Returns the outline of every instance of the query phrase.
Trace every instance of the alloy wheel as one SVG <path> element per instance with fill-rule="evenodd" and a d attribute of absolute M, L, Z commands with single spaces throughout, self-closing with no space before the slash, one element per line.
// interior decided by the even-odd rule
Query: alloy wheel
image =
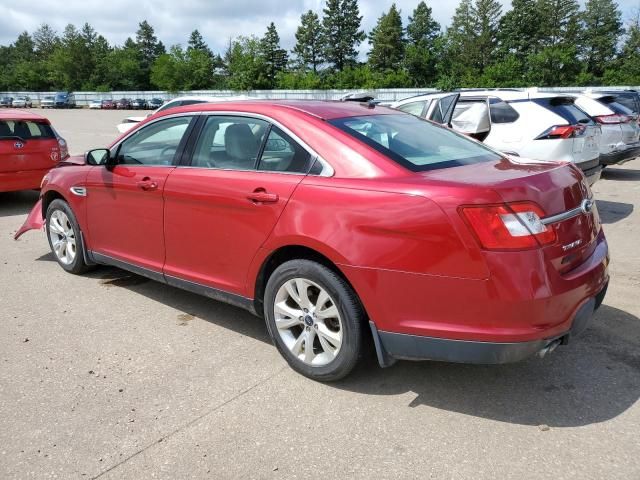
<path fill-rule="evenodd" d="M 333 361 L 339 353 L 343 339 L 343 323 L 336 303 L 329 293 L 322 287 L 313 281 L 303 278 L 294 278 L 285 282 L 279 289 L 275 297 L 274 306 L 274 318 L 278 333 L 289 351 L 301 361 L 312 366 L 324 366 Z"/>
<path fill-rule="evenodd" d="M 56 210 L 50 215 L 49 226 L 49 235 L 53 251 L 59 261 L 66 265 L 72 264 L 76 256 L 76 242 L 75 233 L 67 214 L 61 210 Z"/>

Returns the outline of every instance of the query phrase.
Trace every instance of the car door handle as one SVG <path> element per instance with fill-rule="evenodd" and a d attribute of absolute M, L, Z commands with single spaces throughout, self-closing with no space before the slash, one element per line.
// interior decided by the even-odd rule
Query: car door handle
<path fill-rule="evenodd" d="M 157 182 L 152 180 L 148 177 L 146 177 L 139 181 L 137 183 L 137 187 L 145 191 L 150 191 L 155 190 L 159 187 L 158 186 Z"/>
<path fill-rule="evenodd" d="M 257 189 L 246 197 L 250 200 L 255 203 L 274 203 L 279 200 L 279 196 L 276 194 L 266 192 L 264 189 Z"/>

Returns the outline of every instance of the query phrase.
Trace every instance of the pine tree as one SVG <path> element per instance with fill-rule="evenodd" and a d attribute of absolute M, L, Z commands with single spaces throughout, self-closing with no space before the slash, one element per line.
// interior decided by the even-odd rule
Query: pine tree
<path fill-rule="evenodd" d="M 371 32 L 369 36 L 369 41 L 371 45 L 371 49 L 368 55 L 368 61 L 372 69 L 382 72 L 399 70 L 402 66 L 404 58 L 404 34 L 400 12 L 394 2 L 387 13 L 383 14 L 378 20 L 377 24 Z"/>
<path fill-rule="evenodd" d="M 207 53 L 211 57 L 213 58 L 213 54 L 207 45 L 202 36 L 200 32 L 196 29 L 196 30 L 192 31 L 189 38 L 188 43 L 187 52 L 195 50 L 195 51 L 199 51 Z"/>
<path fill-rule="evenodd" d="M 415 86 L 420 87 L 424 87 L 430 85 L 435 81 L 436 73 L 436 42 L 440 34 L 440 24 L 433 19 L 432 10 L 424 1 L 421 1 L 413 12 L 413 15 L 409 17 L 409 22 L 406 29 L 407 41 L 405 56 L 405 62 L 410 78 L 412 78 Z"/>
<path fill-rule="evenodd" d="M 321 62 L 322 54 L 322 27 L 318 15 L 311 10 L 301 15 L 301 23 L 295 34 L 296 42 L 293 52 L 296 57 L 297 65 L 301 70 L 306 70 L 310 67 L 315 74 Z"/>
<path fill-rule="evenodd" d="M 446 51 L 443 62 L 443 68 L 448 76 L 450 76 L 458 86 L 465 85 L 475 80 L 480 74 L 475 67 L 476 63 L 476 35 L 475 20 L 473 14 L 473 6 L 471 0 L 462 0 L 456 9 L 451 25 L 446 30 L 445 41 L 445 47 Z"/>
<path fill-rule="evenodd" d="M 342 71 L 345 67 L 355 65 L 358 53 L 357 48 L 366 37 L 364 31 L 360 30 L 362 18 L 360 14 L 357 0 L 327 0 L 322 25 L 323 29 L 324 57 L 325 61 L 338 71 Z"/>
<path fill-rule="evenodd" d="M 275 26 L 271 21 L 264 36 L 260 42 L 260 51 L 264 64 L 266 78 L 271 88 L 275 86 L 276 75 L 285 69 L 287 62 L 287 52 L 280 47 L 280 39 Z"/>
<path fill-rule="evenodd" d="M 588 0 L 584 11 L 581 16 L 584 27 L 581 44 L 582 55 L 586 63 L 586 71 L 596 77 L 601 77 L 608 66 L 615 56 L 619 39 L 623 31 L 620 11 L 617 4 L 612 0 Z"/>
<path fill-rule="evenodd" d="M 475 25 L 475 43 L 476 67 L 482 73 L 486 67 L 498 60 L 495 55 L 498 44 L 498 34 L 500 18 L 502 13 L 502 8 L 501 3 L 496 0 L 477 0 L 470 10 L 473 17 Z"/>
<path fill-rule="evenodd" d="M 136 38 L 135 42 L 140 56 L 140 70 L 139 83 L 141 88 L 146 89 L 150 86 L 150 82 L 149 78 L 152 65 L 159 56 L 165 53 L 165 48 L 161 41 L 158 41 L 153 28 L 145 19 L 139 24 L 139 28 L 136 33 Z"/>
<path fill-rule="evenodd" d="M 33 34 L 33 38 L 37 55 L 41 59 L 46 59 L 52 54 L 59 42 L 59 39 L 55 31 L 47 24 L 42 24 Z"/>

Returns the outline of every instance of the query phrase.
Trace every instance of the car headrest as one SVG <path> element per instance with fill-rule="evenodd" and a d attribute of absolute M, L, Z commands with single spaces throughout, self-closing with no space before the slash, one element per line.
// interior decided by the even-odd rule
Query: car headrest
<path fill-rule="evenodd" d="M 248 160 L 255 156 L 258 149 L 257 141 L 249 126 L 245 124 L 233 124 L 226 128 L 225 135 L 225 149 L 228 156 L 235 159 Z"/>
<path fill-rule="evenodd" d="M 31 133 L 26 123 L 24 122 L 16 122 L 15 126 L 14 127 L 14 135 L 24 138 L 29 138 L 31 137 Z"/>
<path fill-rule="evenodd" d="M 0 137 L 5 136 L 9 136 L 13 135 L 13 133 L 7 123 L 3 121 L 0 121 Z"/>

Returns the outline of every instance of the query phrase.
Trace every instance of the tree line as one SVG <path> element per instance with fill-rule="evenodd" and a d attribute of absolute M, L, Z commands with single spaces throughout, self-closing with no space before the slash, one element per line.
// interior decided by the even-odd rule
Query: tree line
<path fill-rule="evenodd" d="M 253 35 L 233 37 L 223 53 L 211 51 L 199 30 L 192 31 L 185 46 L 174 45 L 167 49 L 146 20 L 141 22 L 134 38 L 129 37 L 122 45 L 112 45 L 88 23 L 79 28 L 69 23 L 60 35 L 45 23 L 32 33 L 24 31 L 10 46 L 0 46 L 0 90 L 83 90 L 94 91 L 159 89 L 172 91 L 218 89 L 246 90 L 282 88 L 286 89 L 435 87 L 445 89 L 460 87 L 507 87 L 573 85 L 640 85 L 640 12 L 625 27 L 619 5 L 613 0 L 588 0 L 582 10 L 577 0 L 512 0 L 512 8 L 505 12 L 498 0 L 461 0 L 448 27 L 444 28 L 434 19 L 432 10 L 424 0 L 419 2 L 404 25 L 401 12 L 394 3 L 379 18 L 369 34 L 362 30 L 358 0 L 327 0 L 322 12 L 308 11 L 302 14 L 295 36 L 295 45 L 291 51 L 282 48 L 275 24 L 270 23 L 261 37 Z M 359 57 L 359 48 L 364 41 L 370 43 L 366 60 Z"/>

